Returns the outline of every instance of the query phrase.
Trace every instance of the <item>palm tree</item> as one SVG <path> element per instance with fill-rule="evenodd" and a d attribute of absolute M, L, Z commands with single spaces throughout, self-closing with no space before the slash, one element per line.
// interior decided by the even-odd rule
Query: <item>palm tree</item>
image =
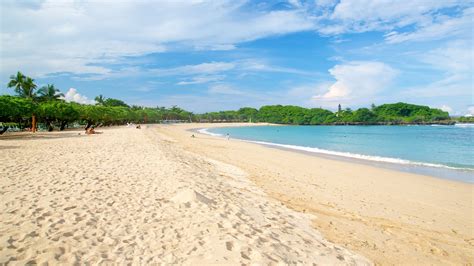
<path fill-rule="evenodd" d="M 34 82 L 34 79 L 30 78 L 31 77 L 26 77 L 25 83 L 22 91 L 21 96 L 32 99 L 36 97 L 35 88 L 36 90 L 37 86 Z"/>
<path fill-rule="evenodd" d="M 7 86 L 10 88 L 14 88 L 15 92 L 21 97 L 30 99 L 35 100 L 36 94 L 35 95 L 35 90 L 38 86 L 34 83 L 34 79 L 31 78 L 24 75 L 20 72 L 18 71 L 16 75 L 12 75 L 10 76 L 10 80 Z M 31 126 L 32 132 L 36 132 L 36 117 L 34 113 L 32 115 L 32 121 Z"/>
<path fill-rule="evenodd" d="M 95 96 L 95 101 L 96 101 L 98 105 L 104 105 L 105 99 L 106 98 L 102 96 L 104 95 L 100 95 L 96 97 Z"/>
<path fill-rule="evenodd" d="M 10 76 L 10 80 L 7 86 L 9 87 L 7 88 L 14 88 L 14 89 L 17 94 L 21 94 L 22 88 L 26 78 L 26 76 L 22 74 L 22 73 L 18 71 L 16 75 L 12 75 Z"/>
<path fill-rule="evenodd" d="M 44 101 L 50 101 L 57 100 L 61 97 L 64 97 L 64 94 L 62 93 L 51 84 L 47 84 L 47 85 L 42 87 L 38 90 L 38 94 L 41 96 L 39 98 Z"/>

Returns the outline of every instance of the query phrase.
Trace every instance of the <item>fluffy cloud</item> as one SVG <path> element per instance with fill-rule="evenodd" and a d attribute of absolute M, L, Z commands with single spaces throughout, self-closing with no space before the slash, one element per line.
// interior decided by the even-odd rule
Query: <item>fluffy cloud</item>
<path fill-rule="evenodd" d="M 94 101 L 87 98 L 86 96 L 79 94 L 75 88 L 71 88 L 65 93 L 64 98 L 64 100 L 68 102 L 75 102 L 83 104 L 93 104 L 94 102 Z"/>
<path fill-rule="evenodd" d="M 235 44 L 277 34 L 296 32 L 313 28 L 313 22 L 298 10 L 252 10 L 246 6 L 246 1 L 84 1 L 65 1 L 48 0 L 37 3 L 27 4 L 12 1 L 2 2 L 2 26 L 1 41 L 2 73 L 15 71 L 19 69 L 34 75 L 56 72 L 64 72 L 106 74 L 111 70 L 98 64 L 112 62 L 123 56 L 133 56 L 166 51 L 167 46 L 174 45 L 194 47 L 198 49 L 232 49 Z"/>
<path fill-rule="evenodd" d="M 344 103 L 351 102 L 354 104 L 374 101 L 372 97 L 376 95 L 381 91 L 388 88 L 397 74 L 397 71 L 388 65 L 381 62 L 361 61 L 356 61 L 338 65 L 337 65 L 330 69 L 329 72 L 337 81 L 330 85 L 326 92 L 313 97 L 315 103 L 323 105 L 338 103 Z"/>
<path fill-rule="evenodd" d="M 97 74 L 101 77 L 112 77 L 114 71 L 106 65 L 110 63 L 117 63 L 121 58 L 168 51 L 176 47 L 188 49 L 223 50 L 234 49 L 237 44 L 270 36 L 312 30 L 325 34 L 341 34 L 349 32 L 361 32 L 374 30 L 392 32 L 387 35 L 387 41 L 396 42 L 427 39 L 462 32 L 471 29 L 472 9 L 465 9 L 462 17 L 453 17 L 439 14 L 439 10 L 456 6 L 463 8 L 470 5 L 465 1 L 448 0 L 444 1 L 432 1 L 420 0 L 406 1 L 402 4 L 396 1 L 380 0 L 346 0 L 291 1 L 290 9 L 276 10 L 260 8 L 266 4 L 256 5 L 249 1 L 130 1 L 64 1 L 50 0 L 29 2 L 7 1 L 1 2 L 2 8 L 0 44 L 2 43 L 0 72 L 5 75 L 20 70 L 34 76 L 58 72 L 70 72 L 78 74 Z M 414 32 L 395 32 L 397 29 L 413 25 Z"/>

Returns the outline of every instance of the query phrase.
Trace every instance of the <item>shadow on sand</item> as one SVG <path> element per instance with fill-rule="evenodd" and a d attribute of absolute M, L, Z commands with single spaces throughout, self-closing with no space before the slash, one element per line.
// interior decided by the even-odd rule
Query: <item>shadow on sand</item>
<path fill-rule="evenodd" d="M 0 141 L 3 140 L 18 140 L 23 139 L 27 140 L 46 139 L 58 139 L 65 138 L 78 137 L 85 136 L 85 135 L 82 130 L 73 130 L 75 131 L 70 130 L 72 131 L 56 132 L 38 132 L 34 133 L 28 132 L 8 132 L 3 135 L 0 135 Z M 9 147 L 7 146 L 1 146 L 0 149 L 4 149 L 4 147 Z"/>

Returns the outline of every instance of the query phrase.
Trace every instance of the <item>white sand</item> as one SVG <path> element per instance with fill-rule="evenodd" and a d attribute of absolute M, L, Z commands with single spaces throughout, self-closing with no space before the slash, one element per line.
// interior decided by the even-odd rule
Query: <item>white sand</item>
<path fill-rule="evenodd" d="M 22 264 L 29 262 L 57 264 L 114 262 L 140 264 L 162 263 L 195 264 L 219 263 L 224 264 L 258 263 L 325 264 L 371 264 L 366 259 L 326 240 L 312 226 L 311 215 L 290 210 L 279 202 L 266 196 L 264 192 L 247 178 L 247 173 L 237 167 L 185 151 L 170 139 L 150 128 L 146 129 L 115 128 L 105 129 L 102 135 L 80 136 L 75 133 L 40 133 L 18 137 L 6 136 L 0 139 L 0 209 L 0 264 L 11 262 Z"/>
<path fill-rule="evenodd" d="M 329 159 L 291 151 L 272 148 L 233 139 L 229 140 L 196 133 L 196 138 L 191 138 L 188 129 L 195 128 L 229 126 L 245 126 L 250 124 L 180 124 L 159 126 L 156 130 L 175 140 L 175 144 L 186 150 L 236 166 L 247 173 L 249 178 L 271 197 L 298 211 L 313 214 L 313 225 L 326 238 L 365 256 L 377 264 L 386 265 L 402 264 L 407 265 L 472 265 L 474 261 L 474 185 L 470 184 L 379 168 L 368 165 Z"/>

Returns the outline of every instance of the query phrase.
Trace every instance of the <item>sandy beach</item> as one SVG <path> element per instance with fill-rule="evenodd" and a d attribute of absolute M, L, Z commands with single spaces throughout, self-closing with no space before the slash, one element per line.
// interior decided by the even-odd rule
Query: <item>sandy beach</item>
<path fill-rule="evenodd" d="M 235 153 L 234 147 L 241 146 L 238 142 L 201 137 L 188 141 L 190 135 L 185 129 L 194 125 L 181 126 L 145 126 L 140 130 L 133 128 L 101 128 L 102 134 L 87 136 L 76 131 L 5 134 L 0 140 L 0 179 L 0 264 L 86 264 L 110 263 L 123 264 L 238 264 L 294 264 L 307 265 L 314 263 L 329 265 L 343 264 L 356 265 L 370 265 L 371 261 L 351 250 L 327 240 L 313 224 L 319 218 L 309 213 L 300 212 L 279 201 L 272 191 L 269 197 L 264 178 L 252 175 L 268 168 L 275 168 L 267 172 L 268 178 L 278 169 L 270 164 L 251 172 L 238 166 L 242 163 L 225 155 Z M 204 154 L 213 150 L 219 151 L 211 157 Z M 232 165 L 225 161 L 236 161 Z M 262 147 L 252 145 L 256 150 Z M 289 179 L 296 177 L 288 174 Z"/>
<path fill-rule="evenodd" d="M 327 159 L 295 152 L 272 148 L 236 140 L 229 140 L 195 133 L 196 138 L 190 138 L 189 129 L 196 128 L 227 126 L 243 126 L 247 124 L 185 124 L 159 126 L 157 130 L 175 140 L 177 145 L 185 150 L 237 166 L 248 174 L 249 178 L 269 196 L 283 203 L 288 207 L 297 211 L 313 215 L 313 227 L 322 233 L 323 237 L 365 256 L 377 264 L 389 265 L 394 264 L 432 264 L 471 265 L 474 260 L 474 212 L 473 208 L 474 186 L 470 184 L 374 167 L 368 165 Z"/>

